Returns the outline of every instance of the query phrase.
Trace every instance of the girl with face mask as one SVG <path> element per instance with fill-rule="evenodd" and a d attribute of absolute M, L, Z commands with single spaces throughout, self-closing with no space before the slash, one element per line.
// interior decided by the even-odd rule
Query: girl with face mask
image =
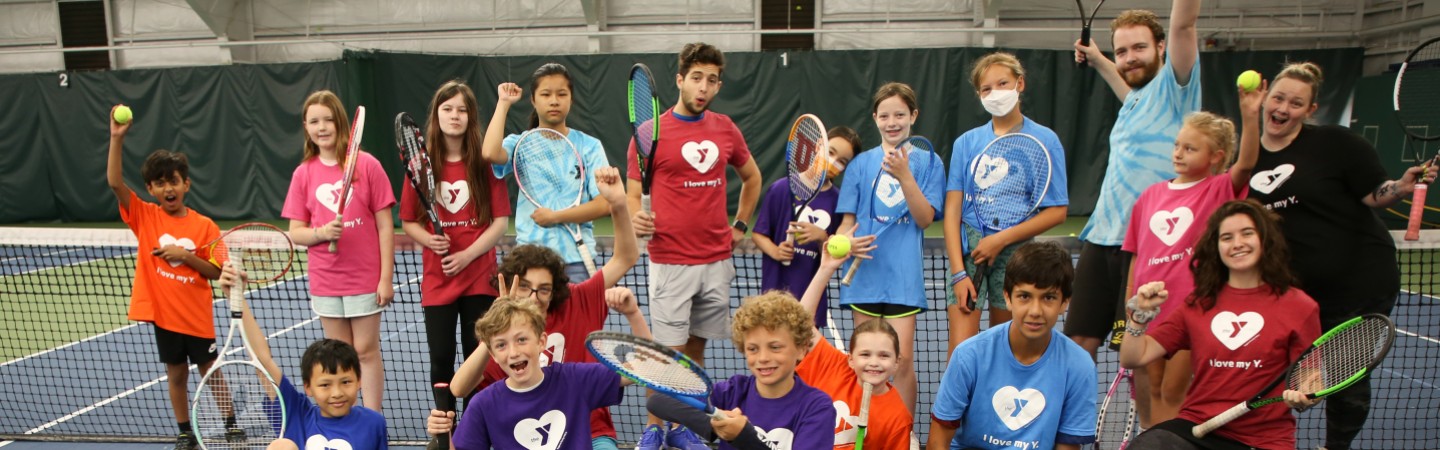
<path fill-rule="evenodd" d="M 992 115 L 991 121 L 966 132 L 955 141 L 950 162 L 944 213 L 944 233 L 951 277 L 947 287 L 947 314 L 950 324 L 949 349 L 978 333 L 980 309 L 987 305 L 991 307 L 990 326 L 1011 320 L 1011 314 L 1006 310 L 1003 295 L 1004 267 L 1013 251 L 1025 242 L 1064 221 L 1067 213 L 1068 197 L 1063 148 L 1054 132 L 1021 114 L 1020 97 L 1025 88 L 1024 69 L 1013 54 L 997 52 L 978 59 L 971 70 L 971 82 L 985 110 Z M 1025 133 L 1038 139 L 1049 152 L 1052 166 L 1049 187 L 1033 216 L 1013 227 L 986 235 L 980 231 L 979 220 L 973 212 L 965 210 L 965 202 L 973 196 L 976 184 L 973 166 L 979 153 L 995 138 L 1010 133 Z M 969 276 L 977 264 L 989 265 L 987 275 L 979 287 Z"/>

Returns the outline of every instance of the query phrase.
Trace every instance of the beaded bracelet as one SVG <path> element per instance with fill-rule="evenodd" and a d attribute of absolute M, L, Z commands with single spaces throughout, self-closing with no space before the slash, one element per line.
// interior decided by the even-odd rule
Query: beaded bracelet
<path fill-rule="evenodd" d="M 969 277 L 967 272 L 962 270 L 960 272 L 952 274 L 948 283 L 953 286 L 955 284 L 968 278 Z"/>

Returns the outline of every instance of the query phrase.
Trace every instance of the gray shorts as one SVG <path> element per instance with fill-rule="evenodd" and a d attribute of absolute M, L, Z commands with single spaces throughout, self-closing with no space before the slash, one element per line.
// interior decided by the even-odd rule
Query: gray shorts
<path fill-rule="evenodd" d="M 379 313 L 385 309 L 377 305 L 377 293 L 343 296 L 311 296 L 312 310 L 321 317 L 330 318 L 350 318 L 366 316 Z"/>
<path fill-rule="evenodd" d="M 675 265 L 651 263 L 649 269 L 649 305 L 652 333 L 656 341 L 667 346 L 680 346 L 686 344 L 691 336 L 714 340 L 729 339 L 731 319 L 730 304 L 730 285 L 735 275 L 732 259 L 727 259 L 703 265 Z"/>

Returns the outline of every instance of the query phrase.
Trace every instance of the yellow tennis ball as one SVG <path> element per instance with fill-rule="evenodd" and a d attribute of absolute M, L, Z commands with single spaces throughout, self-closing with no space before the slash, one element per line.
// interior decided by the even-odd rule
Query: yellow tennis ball
<path fill-rule="evenodd" d="M 120 105 L 114 111 L 113 115 L 116 122 L 123 125 L 129 123 L 133 117 L 133 112 L 128 106 Z"/>
<path fill-rule="evenodd" d="M 848 254 L 851 248 L 851 240 L 848 236 L 842 235 L 836 235 L 827 240 L 826 249 L 833 258 L 843 258 Z"/>
<path fill-rule="evenodd" d="M 1253 91 L 1259 87 L 1261 82 L 1261 75 L 1257 72 L 1253 70 L 1248 70 L 1240 74 L 1237 80 L 1237 86 L 1243 89 L 1247 92 Z"/>

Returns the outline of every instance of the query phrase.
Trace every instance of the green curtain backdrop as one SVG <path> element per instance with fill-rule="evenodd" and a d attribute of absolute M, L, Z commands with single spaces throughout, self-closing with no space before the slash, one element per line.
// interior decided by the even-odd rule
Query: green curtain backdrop
<path fill-rule="evenodd" d="M 127 181 L 146 198 L 137 170 L 147 153 L 161 147 L 189 154 L 194 182 L 188 205 L 216 219 L 277 219 L 291 174 L 301 155 L 302 131 L 299 106 L 307 94 L 323 88 L 337 91 L 351 113 L 357 104 L 368 107 L 363 147 L 384 163 L 395 190 L 403 182 L 394 149 L 392 125 L 395 114 L 404 110 L 423 123 L 434 90 L 447 79 L 464 79 L 478 94 L 480 127 L 487 126 L 496 101 L 495 85 L 509 80 L 525 86 L 527 99 L 516 104 L 507 120 L 506 133 L 522 132 L 529 117 L 529 74 L 546 61 L 565 64 L 574 78 L 574 100 L 569 125 L 600 138 L 612 165 L 623 166 L 630 131 L 625 116 L 625 85 L 631 64 L 644 61 L 658 76 L 662 101 L 673 106 L 677 93 L 672 78 L 677 68 L 673 54 L 634 54 L 488 57 L 347 51 L 341 60 L 328 62 L 71 73 L 69 88 L 59 87 L 55 74 L 0 75 L 0 94 L 10 103 L 0 113 L 0 161 L 6 175 L 0 182 L 0 222 L 118 220 L 118 212 L 103 179 L 108 134 L 105 116 L 115 102 L 133 106 L 137 119 L 127 139 L 125 158 Z M 783 141 L 795 116 L 813 112 L 830 126 L 847 125 L 857 129 L 868 148 L 879 142 L 870 114 L 872 92 L 886 81 L 912 84 L 920 96 L 920 115 L 914 133 L 932 138 L 947 162 L 954 137 L 989 120 L 968 81 L 971 62 L 994 49 L 952 48 L 802 52 L 728 53 L 724 84 L 711 109 L 731 116 L 742 130 L 768 184 L 784 174 Z M 1069 51 L 1013 50 L 1028 72 L 1021 108 L 1029 117 L 1055 130 L 1066 148 L 1072 215 L 1088 214 L 1093 207 L 1108 154 L 1108 133 L 1120 104 L 1092 69 L 1075 66 Z M 1270 78 L 1286 61 L 1314 61 L 1327 70 L 1317 122 L 1336 123 L 1360 80 L 1361 49 L 1201 53 L 1204 108 L 1238 118 L 1233 80 L 1243 70 L 1255 68 Z M 731 198 L 738 198 L 739 179 L 731 173 Z"/>

